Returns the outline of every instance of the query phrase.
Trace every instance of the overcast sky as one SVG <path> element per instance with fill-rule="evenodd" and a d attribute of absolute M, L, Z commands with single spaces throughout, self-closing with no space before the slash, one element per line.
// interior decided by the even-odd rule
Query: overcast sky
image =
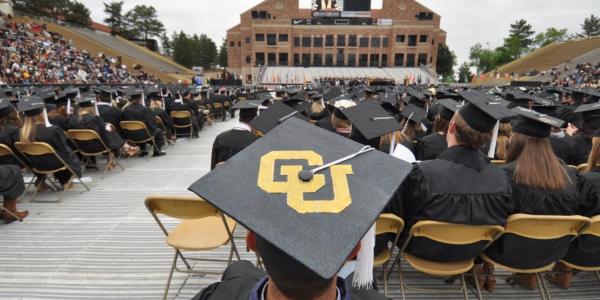
<path fill-rule="evenodd" d="M 509 25 L 518 19 L 522 18 L 530 22 L 536 32 L 545 31 L 547 27 L 567 28 L 570 33 L 581 32 L 580 25 L 586 17 L 593 13 L 599 16 L 600 12 L 599 0 L 463 0 L 420 0 L 418 1 L 442 16 L 442 27 L 447 33 L 447 45 L 457 54 L 459 64 L 468 60 L 469 48 L 478 41 L 487 48 L 487 42 L 492 49 L 502 44 L 503 39 L 508 33 Z M 152 5 L 157 9 L 159 17 L 165 25 L 169 33 L 182 30 L 187 33 L 205 33 L 219 45 L 226 34 L 226 30 L 239 23 L 239 14 L 263 0 L 222 0 L 218 1 L 196 0 L 125 0 L 125 12 L 138 4 Z M 84 0 L 83 2 L 91 9 L 93 20 L 101 22 L 104 18 L 103 3 L 112 0 Z M 300 0 L 301 7 L 310 7 L 310 0 Z M 381 0 L 373 0 L 374 8 L 381 7 Z"/>

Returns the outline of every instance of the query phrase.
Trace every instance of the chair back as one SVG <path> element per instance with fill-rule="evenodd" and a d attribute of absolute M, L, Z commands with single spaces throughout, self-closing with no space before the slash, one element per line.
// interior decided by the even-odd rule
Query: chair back
<path fill-rule="evenodd" d="M 79 129 L 72 129 L 74 130 L 69 130 L 67 131 L 67 135 L 72 139 L 76 140 L 77 141 L 84 141 L 101 140 L 101 139 L 97 132 L 93 130 Z"/>
<path fill-rule="evenodd" d="M 34 142 L 26 144 L 20 142 L 16 142 L 15 146 L 18 151 L 26 155 L 31 156 L 54 155 L 56 154 L 52 146 L 48 145 L 47 143 L 39 142 Z"/>
<path fill-rule="evenodd" d="M 588 218 L 580 216 L 552 216 L 538 215 L 516 214 L 509 217 L 507 223 L 505 232 L 527 238 L 541 240 L 552 240 L 570 236 L 576 237 L 579 233 L 589 228 L 591 224 L 591 220 Z"/>
<path fill-rule="evenodd" d="M 472 225 L 456 224 L 433 221 L 419 221 L 411 229 L 411 237 L 423 237 L 440 243 L 452 245 L 467 245 L 482 241 L 487 241 L 488 244 L 495 240 L 503 234 L 504 230 L 502 226 L 494 225 Z"/>
<path fill-rule="evenodd" d="M 11 148 L 6 145 L 0 143 L 0 157 L 3 156 L 15 156 Z"/>
<path fill-rule="evenodd" d="M 149 212 L 154 215 L 161 214 L 173 218 L 185 220 L 188 219 L 197 219 L 212 216 L 220 216 L 220 212 L 213 206 L 199 197 L 187 196 L 164 196 L 156 195 L 147 197 L 145 201 L 145 204 Z"/>
<path fill-rule="evenodd" d="M 192 117 L 190 112 L 188 111 L 172 111 L 170 115 L 174 122 L 173 122 L 175 127 L 180 128 L 185 128 L 192 127 Z"/>
<path fill-rule="evenodd" d="M 130 143 L 135 144 L 144 143 L 149 141 L 153 139 L 148 129 L 144 123 L 140 121 L 120 121 L 120 126 L 125 133 Z M 141 133 L 143 135 L 137 135 Z"/>
<path fill-rule="evenodd" d="M 29 168 L 29 164 L 27 164 L 18 156 L 17 156 L 9 146 L 0 143 L 0 158 L 7 157 L 7 159 L 1 159 L 4 161 L 10 162 L 10 164 L 15 163 L 16 163 L 20 166 L 19 167 L 27 169 Z"/>
<path fill-rule="evenodd" d="M 124 121 L 120 122 L 121 129 L 132 131 L 147 130 L 147 129 L 144 123 L 140 121 Z"/>
<path fill-rule="evenodd" d="M 591 224 L 588 228 L 583 230 L 581 233 L 582 234 L 592 235 L 598 237 L 600 237 L 600 215 L 592 218 L 591 219 Z"/>
<path fill-rule="evenodd" d="M 587 163 L 583 163 L 585 164 L 581 164 L 576 167 L 578 173 L 583 173 L 586 169 L 588 165 Z"/>
<path fill-rule="evenodd" d="M 376 235 L 388 233 L 392 233 L 396 234 L 401 233 L 404 227 L 404 221 L 396 215 L 392 214 L 383 214 L 377 219 L 376 223 Z"/>
<path fill-rule="evenodd" d="M 171 117 L 175 119 L 191 119 L 191 113 L 188 111 L 172 111 L 171 113 Z"/>
<path fill-rule="evenodd" d="M 75 129 L 67 131 L 67 135 L 71 138 L 79 150 L 82 155 L 87 156 L 91 156 L 100 154 L 105 153 L 110 150 L 106 145 L 97 132 L 93 130 L 83 129 Z"/>
<path fill-rule="evenodd" d="M 20 142 L 15 143 L 15 148 L 31 161 L 33 167 L 33 171 L 37 173 L 48 174 L 52 174 L 59 171 L 68 170 L 72 173 L 75 174 L 73 170 L 71 170 L 67 163 L 56 153 L 53 147 L 46 143 L 40 142 L 34 142 L 25 144 Z M 54 162 L 49 163 L 41 157 L 48 158 L 53 158 Z"/>
<path fill-rule="evenodd" d="M 506 164 L 506 161 L 504 160 L 493 160 L 490 162 L 494 165 L 498 166 L 502 166 Z"/>

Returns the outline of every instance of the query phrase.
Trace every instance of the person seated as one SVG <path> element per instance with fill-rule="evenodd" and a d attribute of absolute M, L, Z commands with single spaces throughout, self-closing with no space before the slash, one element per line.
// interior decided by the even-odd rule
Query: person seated
<path fill-rule="evenodd" d="M 113 128 L 115 128 L 120 135 L 124 138 L 125 136 L 120 126 L 120 122 L 122 121 L 123 111 L 116 107 L 116 101 L 113 100 L 111 94 L 112 96 L 113 91 L 107 88 L 100 89 L 98 96 L 97 97 L 97 107 L 99 115 L 104 122 L 111 124 Z"/>
<path fill-rule="evenodd" d="M 440 108 L 439 112 L 436 116 L 433 126 L 433 132 L 430 134 L 418 140 L 415 149 L 416 158 L 421 161 L 436 159 L 439 155 L 447 149 L 446 133 L 447 133 L 449 124 L 460 105 L 459 103 L 451 99 L 445 99 L 438 101 Z"/>
<path fill-rule="evenodd" d="M 309 117 L 311 121 L 317 122 L 325 118 L 329 117 L 329 112 L 326 108 L 323 103 L 323 98 L 322 94 L 316 93 L 311 95 L 311 97 L 310 97 L 312 101 L 311 105 L 309 109 Z"/>
<path fill-rule="evenodd" d="M 10 148 L 15 155 L 24 162 L 25 161 L 14 147 L 15 143 L 19 141 L 19 131 L 22 125 L 22 123 L 16 110 L 8 99 L 0 99 L 0 143 Z M 7 156 L 0 156 L 0 165 L 16 165 L 22 168 L 25 167 L 16 158 Z"/>
<path fill-rule="evenodd" d="M 17 199 L 25 192 L 25 186 L 22 171 L 17 165 L 0 165 L 0 195 L 4 197 L 3 204 L 5 209 L 14 215 L 4 212 L 0 213 L 2 219 L 5 224 L 9 224 L 17 220 L 13 215 L 21 219 L 28 217 L 28 211 L 23 211 L 21 212 L 17 210 Z"/>
<path fill-rule="evenodd" d="M 191 120 L 185 119 L 174 119 L 173 121 L 174 125 L 181 126 L 189 125 L 191 122 L 194 133 L 193 137 L 197 138 L 202 127 L 203 123 L 203 115 L 198 112 L 197 103 L 193 101 L 192 96 L 192 91 L 187 89 L 180 92 L 180 97 L 173 100 L 170 105 L 167 109 L 169 115 L 174 111 L 185 111 L 190 112 Z"/>
<path fill-rule="evenodd" d="M 165 144 L 164 136 L 162 130 L 157 127 L 156 121 L 152 111 L 143 104 L 142 105 L 143 98 L 142 100 L 143 91 L 140 89 L 134 89 L 128 92 L 129 102 L 123 109 L 123 121 L 138 121 L 144 123 L 151 137 L 154 137 L 155 144 L 153 156 L 156 157 L 166 155 L 161 149 Z M 141 157 L 148 155 L 146 148 L 146 144 L 137 145 L 142 149 L 140 156 Z M 139 135 L 135 137 L 142 139 L 146 133 L 138 133 L 134 132 L 128 134 Z"/>
<path fill-rule="evenodd" d="M 24 144 L 30 144 L 34 142 L 41 142 L 49 144 L 53 148 L 56 153 L 68 166 L 76 175 L 81 176 L 82 172 L 80 162 L 77 156 L 68 144 L 66 135 L 62 128 L 50 124 L 46 116 L 44 104 L 40 98 L 36 96 L 31 96 L 26 98 L 19 103 L 19 110 L 24 113 L 25 117 L 23 126 L 20 130 L 20 142 Z M 68 170 L 63 170 L 53 174 L 65 190 L 71 188 L 70 181 L 74 175 Z M 56 158 L 40 157 L 36 157 L 34 161 L 32 156 L 30 162 L 34 165 L 41 165 L 50 168 L 61 167 L 55 163 Z"/>
<path fill-rule="evenodd" d="M 150 101 L 149 106 L 154 116 L 160 118 L 161 121 L 166 131 L 166 136 L 170 143 L 174 143 L 176 141 L 176 137 L 174 133 L 174 129 L 173 120 L 167 113 L 164 109 L 163 102 L 161 98 L 154 95 L 149 96 Z"/>

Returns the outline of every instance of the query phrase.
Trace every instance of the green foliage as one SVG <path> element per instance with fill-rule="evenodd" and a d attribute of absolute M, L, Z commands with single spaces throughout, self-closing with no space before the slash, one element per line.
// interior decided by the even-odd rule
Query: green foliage
<path fill-rule="evenodd" d="M 163 23 L 158 18 L 156 10 L 153 6 L 137 5 L 133 9 L 126 13 L 125 18 L 129 27 L 127 31 L 133 38 L 147 39 L 160 36 L 165 30 Z"/>
<path fill-rule="evenodd" d="M 114 1 L 109 3 L 103 3 L 104 7 L 104 11 L 107 15 L 104 21 L 111 29 L 113 33 L 117 34 L 121 34 L 125 31 L 126 27 L 126 21 L 122 13 L 124 1 Z"/>
<path fill-rule="evenodd" d="M 541 48 L 553 43 L 556 42 L 564 40 L 567 36 L 567 30 L 566 28 L 562 29 L 557 29 L 553 27 L 547 29 L 545 33 L 540 33 L 536 36 L 534 40 L 534 44 Z"/>
<path fill-rule="evenodd" d="M 456 64 L 456 56 L 453 51 L 450 50 L 446 44 L 439 43 L 438 48 L 438 55 L 436 67 L 436 72 L 441 75 L 445 78 L 452 78 L 454 74 L 453 68 Z"/>
<path fill-rule="evenodd" d="M 497 65 L 496 61 L 497 59 L 497 54 L 495 50 L 484 49 L 480 43 L 476 43 L 475 45 L 471 47 L 469 59 L 471 60 L 471 65 L 475 67 L 478 74 L 486 73 L 494 69 Z"/>
<path fill-rule="evenodd" d="M 67 9 L 64 13 L 65 21 L 79 26 L 88 27 L 91 22 L 90 14 L 91 14 L 90 10 L 82 3 L 74 1 L 68 3 Z"/>
<path fill-rule="evenodd" d="M 471 73 L 469 64 L 466 62 L 464 62 L 460 67 L 458 73 L 459 71 L 459 78 L 458 82 L 461 83 L 469 83 L 471 78 Z"/>
<path fill-rule="evenodd" d="M 171 54 L 172 56 L 172 43 L 170 39 L 166 34 L 164 31 L 160 37 L 160 39 L 164 55 L 170 56 Z"/>
<path fill-rule="evenodd" d="M 228 66 L 228 58 L 227 47 L 227 43 L 226 39 L 223 39 L 222 43 L 219 50 L 218 57 L 218 64 L 222 67 L 224 68 Z"/>
<path fill-rule="evenodd" d="M 196 66 L 201 66 L 205 68 L 210 68 L 217 60 L 218 53 L 216 44 L 207 36 L 203 34 L 199 36 L 195 34 L 190 36 L 181 31 L 181 32 L 172 34 L 171 43 L 173 50 L 173 58 L 178 63 L 189 68 Z"/>
<path fill-rule="evenodd" d="M 509 37 L 514 39 L 520 41 L 521 48 L 526 49 L 533 44 L 532 36 L 536 33 L 532 29 L 532 25 L 525 20 L 521 19 L 510 25 L 510 33 Z"/>
<path fill-rule="evenodd" d="M 598 36 L 600 35 L 600 18 L 595 16 L 592 14 L 591 16 L 585 19 L 583 24 L 582 25 L 583 35 L 587 37 Z"/>

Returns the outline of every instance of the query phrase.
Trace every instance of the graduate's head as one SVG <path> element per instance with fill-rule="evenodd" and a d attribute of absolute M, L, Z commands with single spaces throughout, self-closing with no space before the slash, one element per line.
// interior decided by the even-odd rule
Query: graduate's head
<path fill-rule="evenodd" d="M 492 134 L 492 130 L 485 132 L 478 131 L 469 126 L 460 113 L 456 113 L 454 117 L 450 123 L 448 127 L 447 140 L 449 146 L 458 145 L 463 145 L 468 146 L 474 149 L 479 149 L 485 144 L 491 140 Z"/>

